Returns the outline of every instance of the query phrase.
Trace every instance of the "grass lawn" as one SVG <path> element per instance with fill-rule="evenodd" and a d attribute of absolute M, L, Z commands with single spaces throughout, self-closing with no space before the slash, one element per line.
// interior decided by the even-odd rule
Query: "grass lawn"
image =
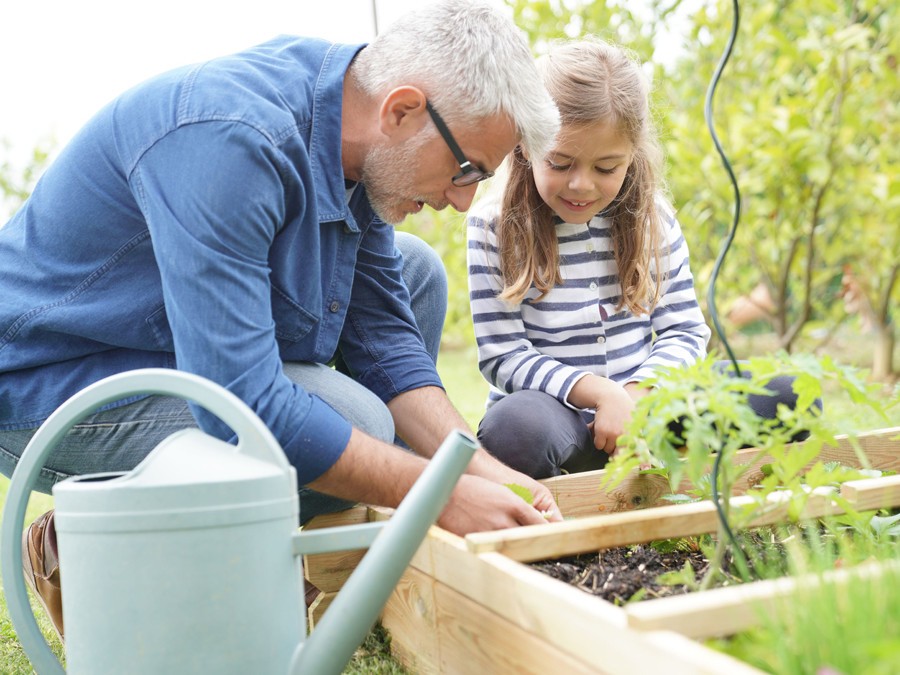
<path fill-rule="evenodd" d="M 441 352 L 439 363 L 439 369 L 449 395 L 471 427 L 475 430 L 482 414 L 488 386 L 477 370 L 475 348 Z M 388 637 L 377 626 L 344 672 L 351 674 L 399 675 L 406 672 L 388 654 Z M 8 613 L 4 596 L 0 594 L 0 675 L 28 674 L 33 672 L 18 642 Z M 826 413 L 842 420 L 846 431 L 873 429 L 900 425 L 900 409 L 893 412 L 894 418 L 886 423 L 870 414 L 859 415 L 850 402 L 840 395 L 825 400 Z M 52 500 L 48 495 L 34 494 L 30 501 L 26 519 L 26 525 L 52 506 Z M 58 655 L 62 655 L 62 647 L 39 606 L 35 614 L 48 642 Z M 4 503 L 9 483 L 5 477 L 0 476 L 0 504 Z"/>

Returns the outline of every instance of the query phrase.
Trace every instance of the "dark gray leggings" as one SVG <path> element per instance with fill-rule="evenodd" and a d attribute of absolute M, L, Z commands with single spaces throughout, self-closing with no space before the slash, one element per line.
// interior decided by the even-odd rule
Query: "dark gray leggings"
<path fill-rule="evenodd" d="M 574 473 L 604 468 L 609 458 L 604 451 L 595 448 L 592 435 L 587 425 L 593 417 L 591 413 L 576 411 L 567 407 L 554 397 L 539 391 L 523 390 L 506 396 L 489 408 L 479 426 L 478 437 L 485 448 L 507 465 L 536 479 L 556 476 L 563 472 Z M 793 377 L 776 377 L 765 386 L 772 392 L 771 396 L 751 395 L 748 401 L 757 415 L 766 419 L 775 419 L 778 404 L 783 403 L 791 407 L 797 403 L 792 387 Z"/>

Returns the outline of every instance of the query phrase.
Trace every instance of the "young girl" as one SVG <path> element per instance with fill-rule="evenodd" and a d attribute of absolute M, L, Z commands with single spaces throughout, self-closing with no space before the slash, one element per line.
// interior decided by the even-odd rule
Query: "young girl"
<path fill-rule="evenodd" d="M 581 41 L 558 46 L 539 61 L 544 82 L 559 108 L 563 125 L 554 147 L 546 157 L 528 157 L 518 147 L 508 159 L 508 176 L 500 198 L 486 198 L 468 216 L 469 289 L 481 371 L 491 385 L 487 411 L 477 434 L 486 448 L 508 465 L 536 478 L 600 468 L 606 463 L 642 390 L 641 382 L 661 366 L 688 364 L 704 356 L 710 333 L 698 305 L 688 261 L 688 248 L 672 209 L 662 200 L 661 155 L 649 109 L 648 88 L 640 66 L 620 49 L 598 41 Z"/>

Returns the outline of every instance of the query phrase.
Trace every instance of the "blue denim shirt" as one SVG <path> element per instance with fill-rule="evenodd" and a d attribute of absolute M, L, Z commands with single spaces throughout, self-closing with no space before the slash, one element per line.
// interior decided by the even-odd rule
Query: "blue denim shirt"
<path fill-rule="evenodd" d="M 392 228 L 376 217 L 360 184 L 348 202 L 341 161 L 342 82 L 346 69 L 361 47 L 283 36 L 242 53 L 164 74 L 122 94 L 97 114 L 45 172 L 28 201 L 0 233 L 0 429 L 36 427 L 71 394 L 110 374 L 141 367 L 170 367 L 202 375 L 225 386 L 253 408 L 279 440 L 303 485 L 319 476 L 337 460 L 350 438 L 350 425 L 324 402 L 295 385 L 282 374 L 282 361 L 328 362 L 339 353 L 357 380 L 387 401 L 403 391 L 441 383 L 413 320 Z M 205 411 L 193 409 L 202 428 L 224 439 L 232 433 Z"/>

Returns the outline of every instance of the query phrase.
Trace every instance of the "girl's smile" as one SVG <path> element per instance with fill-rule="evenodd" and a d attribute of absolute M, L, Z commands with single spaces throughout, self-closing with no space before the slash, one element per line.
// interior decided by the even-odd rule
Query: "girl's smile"
<path fill-rule="evenodd" d="M 631 161 L 633 149 L 632 144 L 616 126 L 607 122 L 565 125 L 558 136 L 557 143 L 544 160 L 533 164 L 533 173 L 537 189 L 541 197 L 561 219 L 571 223 L 586 223 L 598 213 L 606 209 L 619 192 Z"/>

